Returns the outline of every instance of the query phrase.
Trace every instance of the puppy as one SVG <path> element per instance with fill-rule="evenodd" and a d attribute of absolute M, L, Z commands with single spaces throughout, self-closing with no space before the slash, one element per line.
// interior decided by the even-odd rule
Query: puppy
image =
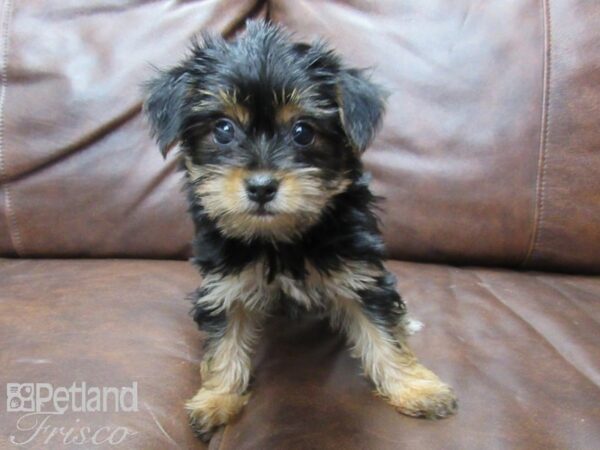
<path fill-rule="evenodd" d="M 194 261 L 203 276 L 203 283 L 194 295 L 193 318 L 207 335 L 201 369 L 202 387 L 187 404 L 192 426 L 201 437 L 208 438 L 215 428 L 230 421 L 248 401 L 252 353 L 265 320 L 280 304 L 328 314 L 332 327 L 344 333 L 377 392 L 400 412 L 412 416 L 442 418 L 455 412 L 457 405 L 452 389 L 416 360 L 405 340 L 408 330 L 405 305 L 395 289 L 395 277 L 383 266 L 384 246 L 373 209 L 374 200 L 360 159 L 380 124 L 384 108 L 383 92 L 359 70 L 348 68 L 323 43 L 294 43 L 291 36 L 279 27 L 262 22 L 249 22 L 245 34 L 232 43 L 216 37 L 205 37 L 202 43 L 193 43 L 190 57 L 148 83 L 145 110 L 163 156 L 174 143 L 180 143 L 190 210 L 195 226 Z"/>

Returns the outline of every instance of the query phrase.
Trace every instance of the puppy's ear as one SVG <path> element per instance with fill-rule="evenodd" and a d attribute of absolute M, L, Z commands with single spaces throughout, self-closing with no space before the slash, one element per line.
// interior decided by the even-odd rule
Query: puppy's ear
<path fill-rule="evenodd" d="M 382 89 L 367 79 L 362 71 L 351 69 L 341 71 L 337 86 L 337 99 L 341 123 L 351 145 L 362 154 L 372 140 L 381 123 L 385 107 L 385 95 Z"/>
<path fill-rule="evenodd" d="M 145 89 L 146 98 L 143 108 L 145 113 L 149 119 L 153 134 L 164 158 L 168 152 L 180 138 L 180 131 L 183 118 L 183 110 L 188 89 L 188 75 L 184 68 L 179 67 L 167 72 L 161 72 L 157 77 L 146 84 Z"/>

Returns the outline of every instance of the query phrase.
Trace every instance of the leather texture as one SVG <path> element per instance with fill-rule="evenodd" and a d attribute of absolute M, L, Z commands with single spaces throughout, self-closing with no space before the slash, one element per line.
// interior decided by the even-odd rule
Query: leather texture
<path fill-rule="evenodd" d="M 189 254 L 192 225 L 187 215 L 175 158 L 163 161 L 141 112 L 142 86 L 154 73 L 153 66 L 166 68 L 185 56 L 191 37 L 204 30 L 229 35 L 238 30 L 248 16 L 261 15 L 261 7 L 252 1 L 200 1 L 184 2 L 46 1 L 25 0 L 20 2 L 6 1 L 2 4 L 3 31 L 2 60 L 8 71 L 2 90 L 2 140 L 0 144 L 2 202 L 0 206 L 0 254 L 26 256 L 112 256 L 183 257 Z"/>
<path fill-rule="evenodd" d="M 376 191 L 387 199 L 384 208 L 384 230 L 391 257 L 399 259 L 599 272 L 600 268 L 600 177 L 594 175 L 600 168 L 600 130 L 596 125 L 600 112 L 600 27 L 600 5 L 594 2 L 561 0 L 485 1 L 462 0 L 453 2 L 436 0 L 353 2 L 281 0 L 273 3 L 271 17 L 310 39 L 316 34 L 323 36 L 353 64 L 372 68 L 373 78 L 388 89 L 390 94 L 383 130 L 364 158 L 374 177 Z"/>
<path fill-rule="evenodd" d="M 457 416 L 437 422 L 402 417 L 375 395 L 339 337 L 331 334 L 324 323 L 313 319 L 292 322 L 282 318 L 273 320 L 254 362 L 253 396 L 241 416 L 211 441 L 211 449 L 378 449 L 418 448 L 493 449 L 595 449 L 600 439 L 600 333 L 600 278 L 513 271 L 393 262 L 388 267 L 398 276 L 400 289 L 412 315 L 426 326 L 409 340 L 421 359 L 454 387 L 461 401 Z M 198 276 L 187 262 L 166 261 L 0 260 L 0 328 L 2 382 L 47 382 L 68 386 L 75 380 L 85 380 L 89 385 L 122 386 L 138 381 L 139 413 L 70 414 L 59 420 L 61 427 L 77 416 L 89 426 L 124 425 L 138 433 L 121 445 L 138 449 L 205 448 L 190 433 L 182 404 L 199 386 L 200 335 L 187 314 L 189 306 L 182 298 L 198 284 Z M 19 413 L 0 414 L 0 448 L 7 448 Z M 5 389 L 0 390 L 0 402 L 5 405 Z"/>
<path fill-rule="evenodd" d="M 600 246 L 600 3 L 587 0 L 454 1 L 216 0 L 169 1 L 57 0 L 5 0 L 0 3 L 0 255 L 19 258 L 0 258 L 0 404 L 6 404 L 5 382 L 46 382 L 69 387 L 75 380 L 102 386 L 139 385 L 138 413 L 66 414 L 57 425 L 124 426 L 135 432 L 123 449 L 207 449 L 190 431 L 182 404 L 201 386 L 198 368 L 203 340 L 189 316 L 185 295 L 199 285 L 199 276 L 188 262 L 192 229 L 182 192 L 175 151 L 164 162 L 141 115 L 141 85 L 157 67 L 167 67 L 184 55 L 190 37 L 205 29 L 231 36 L 243 29 L 246 18 L 265 17 L 287 26 L 308 41 L 323 37 L 353 65 L 372 68 L 372 78 L 389 90 L 388 112 L 381 133 L 364 156 L 377 194 L 384 196 L 382 223 L 394 273 L 411 314 L 426 324 L 410 341 L 420 358 L 456 389 L 460 404 L 457 416 L 436 423 L 403 417 L 375 396 L 339 336 L 333 335 L 321 320 L 274 318 L 255 358 L 256 372 L 251 400 L 242 415 L 212 438 L 211 450 L 278 449 L 553 449 L 596 450 L 600 437 L 600 277 Z M 0 448 L 10 448 L 19 414 L 0 411 Z M 570 274 L 476 267 L 472 265 L 574 272 Z"/>
<path fill-rule="evenodd" d="M 362 376 L 358 362 L 350 358 L 342 339 L 331 334 L 324 323 L 275 324 L 257 360 L 255 394 L 238 421 L 224 430 L 213 448 L 242 450 L 257 449 L 305 450 L 366 449 L 388 450 L 401 449 L 595 449 L 600 439 L 600 341 L 597 324 L 600 317 L 600 280 L 596 277 L 522 273 L 493 269 L 467 268 L 395 262 L 387 265 L 398 277 L 398 284 L 412 316 L 424 323 L 424 328 L 408 340 L 423 362 L 453 386 L 459 398 L 459 410 L 456 416 L 437 422 L 404 417 L 372 394 L 372 388 Z"/>
<path fill-rule="evenodd" d="M 115 256 L 169 258 L 188 256 L 192 226 L 186 214 L 174 152 L 163 163 L 140 114 L 140 85 L 152 72 L 150 65 L 166 67 L 184 55 L 189 37 L 205 29 L 232 35 L 248 17 L 268 17 L 288 26 L 309 41 L 323 36 L 353 65 L 373 67 L 373 78 L 390 91 L 388 113 L 381 133 L 364 158 L 374 177 L 374 190 L 387 199 L 383 204 L 383 226 L 390 256 L 397 259 L 564 270 L 575 272 L 600 272 L 600 153 L 600 132 L 597 126 L 600 100 L 600 28 L 600 5 L 585 0 L 461 1 L 451 3 L 440 0 L 356 2 L 278 0 L 274 2 L 226 1 L 156 2 L 23 1 L 2 3 L 2 63 L 8 70 L 2 89 L 0 254 L 28 256 Z"/>
<path fill-rule="evenodd" d="M 0 396 L 0 448 L 125 448 L 148 449 L 204 448 L 191 431 L 183 406 L 186 399 L 194 394 L 200 383 L 198 367 L 201 351 L 201 335 L 188 314 L 190 306 L 184 297 L 197 286 L 199 276 L 190 265 L 182 261 L 90 260 L 0 260 L 0 277 L 2 288 L 0 295 L 0 364 L 2 368 Z M 69 408 L 64 415 L 50 417 L 47 426 L 80 429 L 87 426 L 94 432 L 105 425 L 112 430 L 123 426 L 133 433 L 120 445 L 66 445 L 60 435 L 51 438 L 46 447 L 42 445 L 50 432 L 35 437 L 28 443 L 34 431 L 23 431 L 34 424 L 34 419 L 27 420 L 19 428 L 17 422 L 24 412 L 6 412 L 6 383 L 50 383 L 55 387 L 69 387 L 74 383 L 83 381 L 90 387 L 122 387 L 137 382 L 138 412 L 114 412 L 110 402 L 108 412 L 77 412 Z M 11 444 L 11 435 L 18 442 L 27 445 L 16 446 Z"/>

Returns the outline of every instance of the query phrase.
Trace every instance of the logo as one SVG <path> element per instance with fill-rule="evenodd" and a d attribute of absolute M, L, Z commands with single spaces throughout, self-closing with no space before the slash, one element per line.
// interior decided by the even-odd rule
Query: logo
<path fill-rule="evenodd" d="M 109 413 L 114 412 L 125 413 L 138 412 L 138 390 L 137 382 L 133 382 L 130 386 L 108 387 L 88 386 L 86 382 L 74 382 L 69 386 L 56 386 L 50 383 L 6 383 L 6 410 L 10 413 L 24 413 L 16 416 L 16 432 L 8 437 L 10 441 L 15 446 L 38 444 L 72 446 L 108 445 L 117 446 L 138 433 L 128 428 L 113 424 L 97 427 L 97 417 L 94 421 L 96 427 L 86 425 L 85 418 L 69 415 L 71 423 L 66 425 L 64 416 L 66 412 L 83 413 Z"/>
<path fill-rule="evenodd" d="M 35 411 L 34 392 L 34 383 L 28 383 L 20 384 L 18 383 L 7 383 L 7 412 L 31 412 Z"/>

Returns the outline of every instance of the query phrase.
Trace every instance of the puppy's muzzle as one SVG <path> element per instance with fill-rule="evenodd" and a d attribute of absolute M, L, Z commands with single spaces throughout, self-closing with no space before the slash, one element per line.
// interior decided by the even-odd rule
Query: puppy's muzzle
<path fill-rule="evenodd" d="M 273 200 L 276 197 L 279 186 L 279 181 L 271 175 L 267 173 L 259 173 L 248 176 L 244 182 L 248 199 L 262 206 Z"/>

